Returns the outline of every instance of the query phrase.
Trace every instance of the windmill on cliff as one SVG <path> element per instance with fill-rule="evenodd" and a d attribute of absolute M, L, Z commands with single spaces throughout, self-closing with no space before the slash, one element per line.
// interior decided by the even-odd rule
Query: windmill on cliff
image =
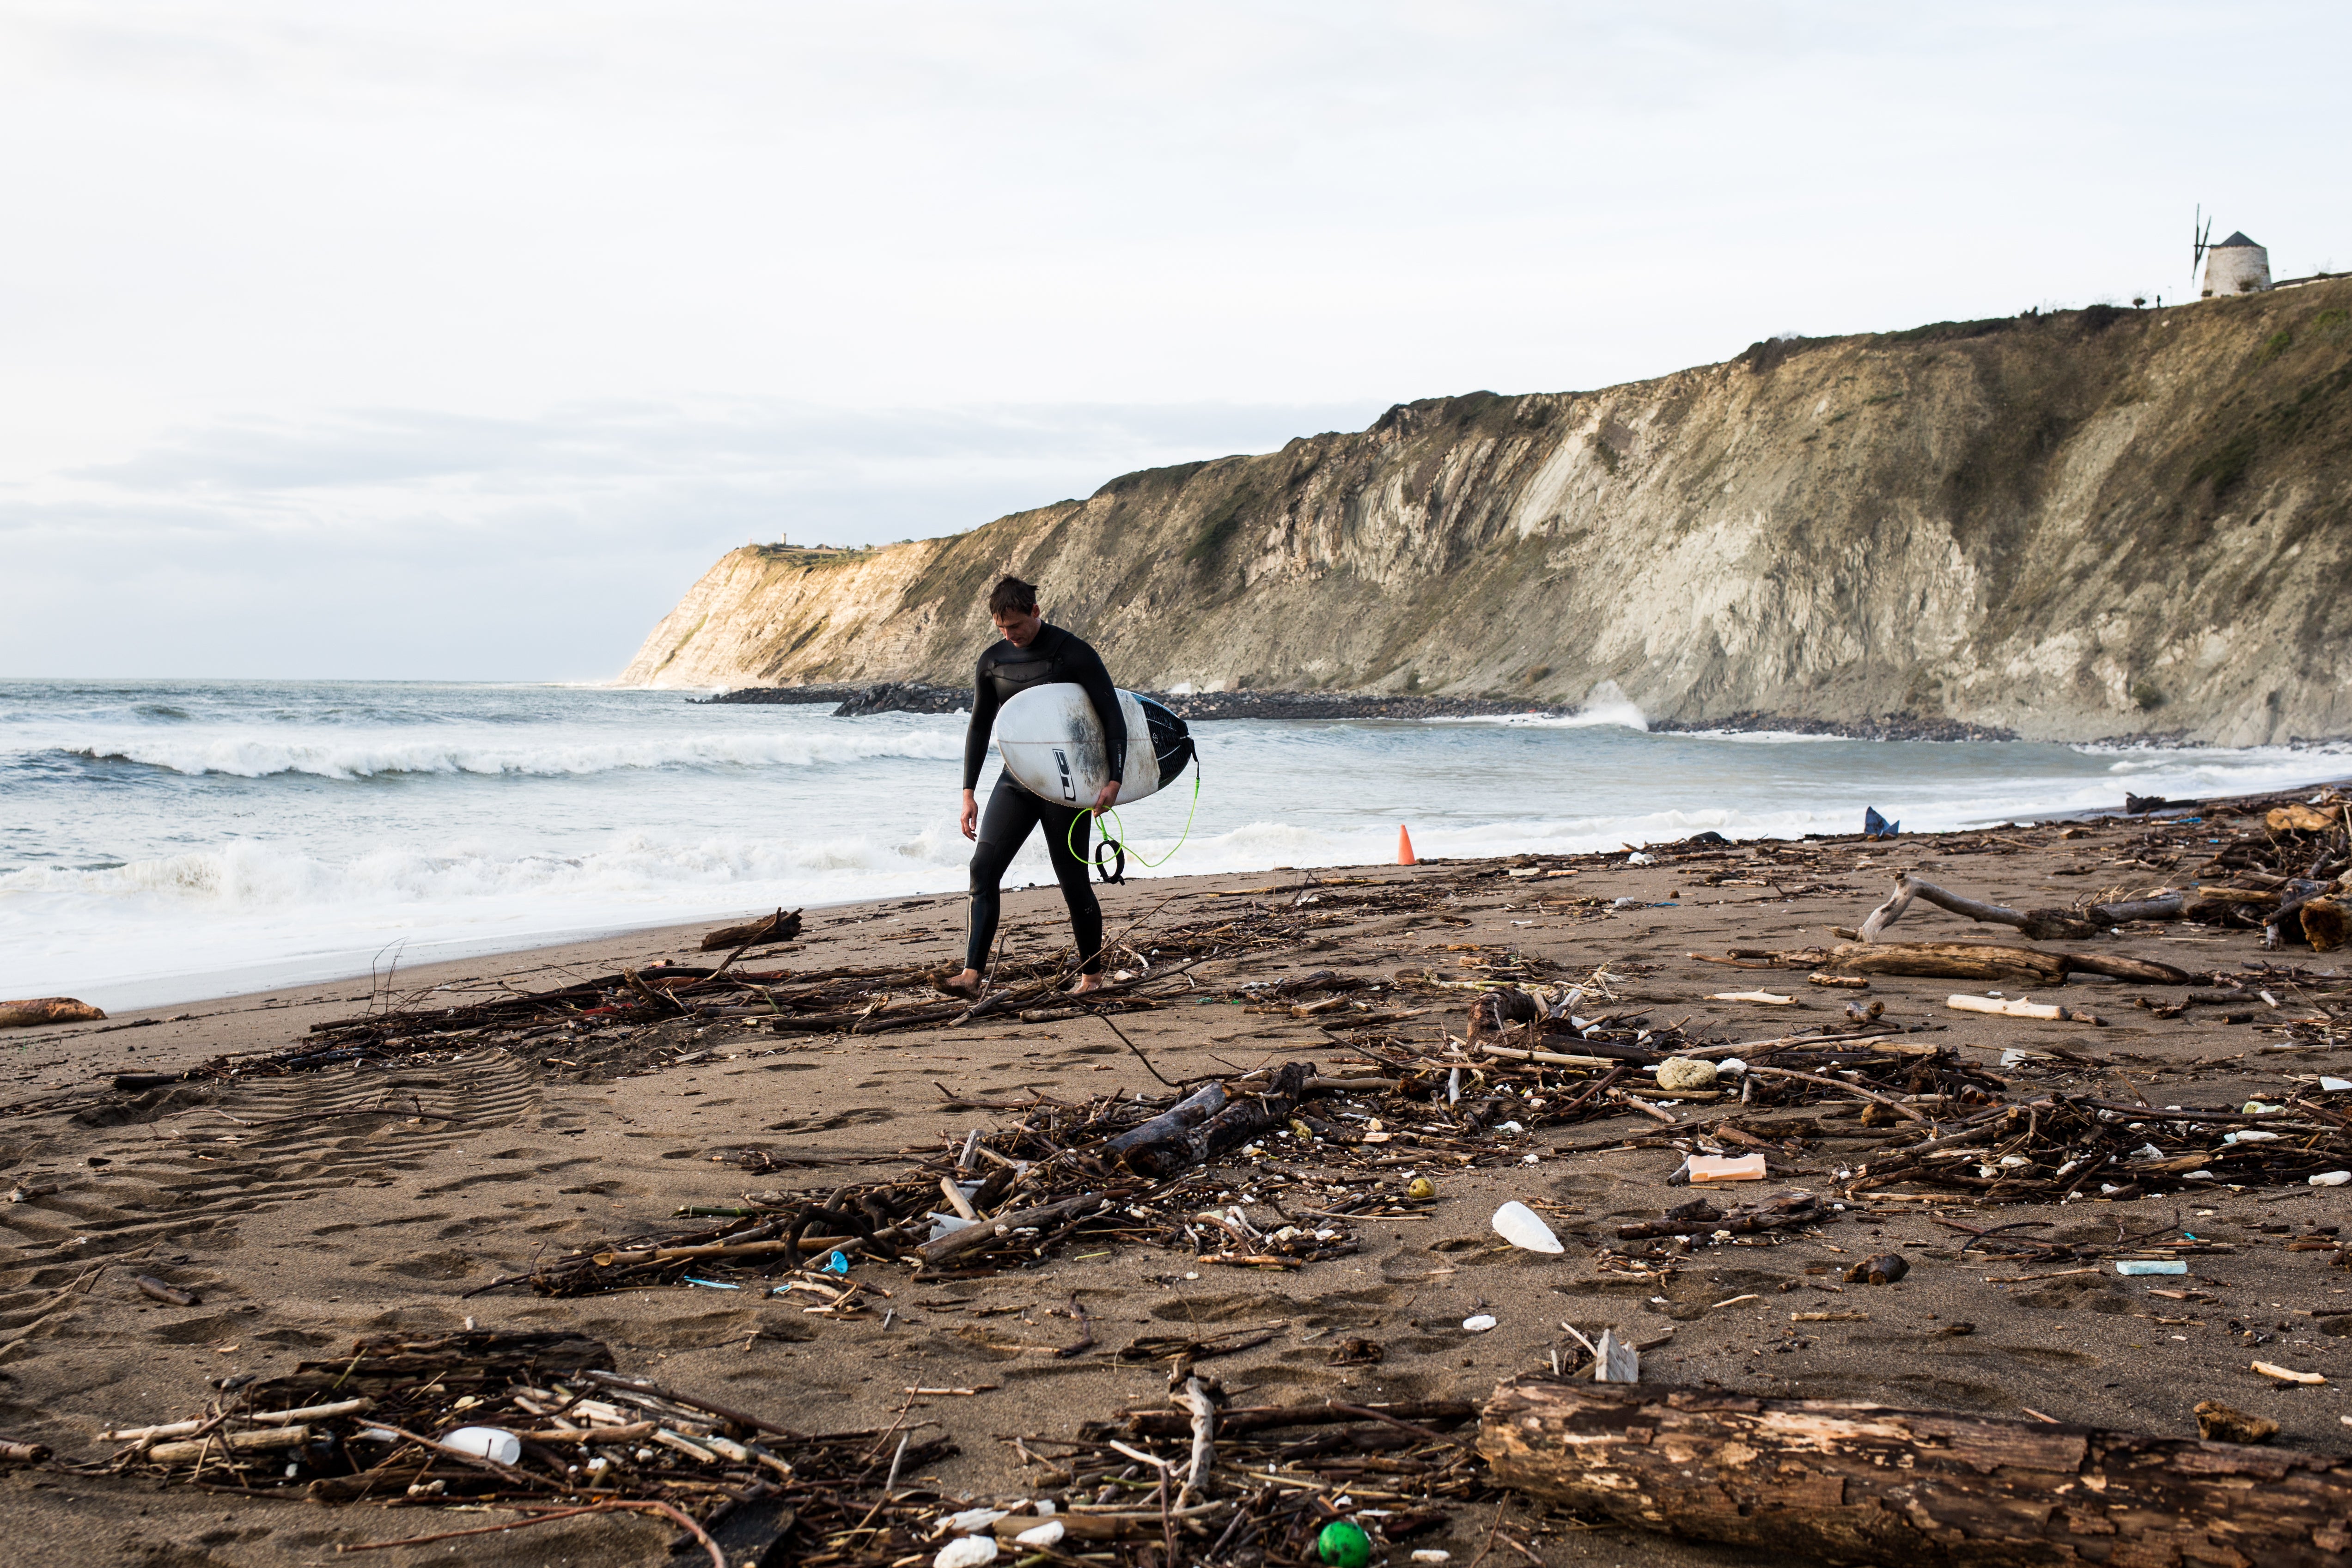
<path fill-rule="evenodd" d="M 2200 205 L 2196 210 L 2192 229 L 2192 280 L 2201 266 L 2205 276 L 2200 298 L 2225 297 L 2266 290 L 2273 287 L 2266 249 L 2238 230 L 2218 244 L 2209 243 L 2211 220 L 2203 217 Z"/>

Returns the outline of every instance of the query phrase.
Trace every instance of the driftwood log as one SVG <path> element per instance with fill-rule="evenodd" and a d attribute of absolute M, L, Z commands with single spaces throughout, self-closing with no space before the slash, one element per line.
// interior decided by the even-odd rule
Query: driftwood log
<path fill-rule="evenodd" d="M 2060 909 L 2014 910 L 1964 897 L 1901 871 L 1890 897 L 1865 918 L 1857 934 L 1864 943 L 1875 943 L 1885 931 L 1901 918 L 1916 899 L 1979 922 L 2008 925 L 2034 941 L 2083 940 L 2112 927 L 2142 921 L 2188 920 L 2209 923 L 2261 925 L 2266 948 L 2275 949 L 2291 937 L 2301 936 L 2323 952 L 2343 942 L 2341 914 L 2322 907 L 2315 938 L 2302 913 L 2315 900 L 2325 904 L 2336 884 L 2290 877 L 2272 889 L 2200 887 L 2191 890 L 2172 890 L 2139 900 L 2092 906 L 2080 911 Z M 2075 968 L 2137 980 L 2144 976 L 2105 968 L 2086 955 L 2077 955 Z"/>
<path fill-rule="evenodd" d="M 2266 949 L 2275 949 L 2282 944 L 2286 932 L 2291 931 L 2299 936 L 2304 934 L 2302 913 L 2312 902 L 2323 899 L 2330 890 L 2332 884 L 2297 879 L 2289 880 L 2279 891 L 2279 901 L 2277 909 L 2264 917 L 2265 929 L 2263 944 Z"/>
<path fill-rule="evenodd" d="M 772 915 L 746 923 L 716 929 L 705 934 L 700 942 L 701 951 L 719 951 L 792 942 L 800 934 L 803 926 L 802 910 L 786 911 L 780 907 Z"/>
<path fill-rule="evenodd" d="M 2092 906 L 2081 910 L 2050 908 L 2019 910 L 1969 898 L 1901 871 L 1890 897 L 1865 918 L 1859 931 L 1861 941 L 1875 942 L 1884 931 L 1902 917 L 1915 899 L 1978 922 L 2008 925 L 2033 941 L 2078 941 L 2096 936 L 2108 928 L 2140 921 L 2181 920 L 2220 920 L 2231 902 L 2252 902 L 2263 906 L 2263 918 L 2275 921 L 2278 917 L 2269 911 L 2281 901 L 2277 894 L 2231 889 L 2200 888 L 2191 890 L 2168 890 L 2142 899 Z"/>
<path fill-rule="evenodd" d="M 1840 944 L 1822 964 L 1823 972 L 1832 974 L 1875 974 L 1980 981 L 2022 980 L 2046 985 L 2063 984 L 2069 973 L 2090 973 L 2145 984 L 2172 985 L 2200 984 L 2203 978 L 2158 962 L 2112 954 L 2052 951 L 1993 943 L 1955 942 L 1875 943 L 1864 942 Z"/>
<path fill-rule="evenodd" d="M 2079 940 L 2098 935 L 2102 924 L 2064 909 L 2043 909 L 2021 911 L 1969 899 L 1906 872 L 1897 872 L 1893 895 L 1866 917 L 1861 929 L 1864 942 L 1876 942 L 1880 932 L 1899 920 L 1916 899 L 1980 923 L 1995 923 L 2011 926 L 2032 940 Z"/>
<path fill-rule="evenodd" d="M 1766 1400 L 1724 1392 L 1523 1379 L 1500 1384 L 1484 1414 L 1478 1447 L 1502 1482 L 1633 1526 L 1771 1553 L 1772 1561 L 1829 1560 L 1888 1564 L 2232 1564 L 2242 1568 L 2312 1568 L 2341 1564 L 2352 1544 L 2352 1461 L 2273 1449 L 1960 1414 L 1906 1411 L 1872 1405 Z"/>
<path fill-rule="evenodd" d="M 2157 894 L 2142 899 L 2093 906 L 2089 912 L 2092 918 L 2102 925 L 2113 926 L 2145 921 L 2169 921 L 2185 918 L 2193 898 L 2186 891 L 2173 890 Z"/>
<path fill-rule="evenodd" d="M 2152 984 L 2182 985 L 2206 984 L 2210 976 L 2195 974 L 2158 962 L 2114 954 L 2070 952 L 2063 953 L 2069 973 L 2096 973 L 2114 978 Z"/>
<path fill-rule="evenodd" d="M 1315 1077 L 1312 1063 L 1295 1061 L 1282 1065 L 1262 1092 L 1237 1098 L 1193 1125 L 1181 1126 L 1146 1141 L 1133 1139 L 1132 1133 L 1121 1135 L 1120 1156 L 1129 1169 L 1149 1177 L 1164 1178 L 1212 1159 L 1286 1121 Z"/>
<path fill-rule="evenodd" d="M 2024 980 L 2045 985 L 2063 984 L 2068 968 L 2063 955 L 2034 949 L 1990 943 L 1955 942 L 1864 943 L 1841 944 L 1822 966 L 1829 973 L 1877 974 L 1979 981 Z"/>
<path fill-rule="evenodd" d="M 1198 1089 L 1168 1110 L 1105 1141 L 1105 1149 L 1111 1153 L 1123 1156 L 1130 1150 L 1164 1142 L 1204 1122 L 1225 1109 L 1228 1098 L 1223 1082 L 1212 1081 Z"/>
<path fill-rule="evenodd" d="M 37 1026 L 47 1025 L 104 1020 L 107 1016 L 100 1009 L 74 998 L 62 996 L 0 1001 L 0 1028 Z"/>
<path fill-rule="evenodd" d="M 982 1220 L 922 1245 L 915 1250 L 926 1264 L 939 1264 L 962 1252 L 1024 1228 L 1044 1231 L 1049 1227 L 1092 1213 L 1109 1195 L 1101 1191 L 1092 1191 L 994 1218 Z"/>

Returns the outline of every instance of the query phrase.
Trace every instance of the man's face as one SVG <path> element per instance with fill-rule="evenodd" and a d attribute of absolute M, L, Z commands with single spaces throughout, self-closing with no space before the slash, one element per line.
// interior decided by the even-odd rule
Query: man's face
<path fill-rule="evenodd" d="M 1044 625 L 1042 614 L 1037 610 L 1023 611 L 1015 609 L 994 614 L 992 617 L 992 623 L 1003 637 L 1015 647 L 1025 648 L 1037 636 Z"/>

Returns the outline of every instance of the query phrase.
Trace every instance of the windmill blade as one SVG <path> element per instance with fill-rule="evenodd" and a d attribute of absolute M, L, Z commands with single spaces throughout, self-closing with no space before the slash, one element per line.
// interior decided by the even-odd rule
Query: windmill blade
<path fill-rule="evenodd" d="M 2195 208 L 2192 222 L 2192 261 L 2190 276 L 2193 284 L 2203 257 L 2210 247 L 2209 243 L 2211 220 L 2202 218 L 2200 203 Z"/>

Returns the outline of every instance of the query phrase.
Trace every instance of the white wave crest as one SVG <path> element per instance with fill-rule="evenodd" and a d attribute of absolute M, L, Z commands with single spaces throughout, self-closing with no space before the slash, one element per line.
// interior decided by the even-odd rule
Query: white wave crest
<path fill-rule="evenodd" d="M 894 732 L 856 730 L 828 737 L 790 733 L 678 734 L 603 741 L 589 739 L 518 743 L 502 736 L 387 735 L 291 741 L 264 734 L 136 737 L 60 745 L 54 750 L 92 761 L 133 763 L 191 776 L 213 774 L 257 779 L 290 773 L 348 781 L 398 774 L 580 776 L 631 769 L 817 767 L 882 758 L 943 760 L 961 755 L 962 736 L 954 731 L 933 729 Z"/>
<path fill-rule="evenodd" d="M 1621 728 L 1645 733 L 1648 730 L 1646 716 L 1633 702 L 1619 701 L 1583 708 L 1566 714 L 1549 714 L 1538 712 L 1448 717 L 1429 721 L 1434 723 L 1474 724 L 1567 730 Z"/>

